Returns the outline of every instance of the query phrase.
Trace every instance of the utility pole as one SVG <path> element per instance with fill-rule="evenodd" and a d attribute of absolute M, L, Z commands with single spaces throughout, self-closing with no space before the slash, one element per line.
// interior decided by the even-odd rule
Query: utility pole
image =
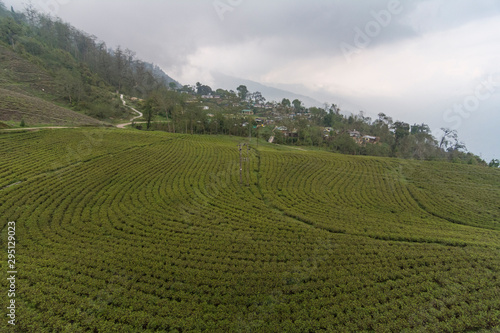
<path fill-rule="evenodd" d="M 259 126 L 258 124 L 256 129 L 257 141 L 257 150 L 259 146 Z"/>
<path fill-rule="evenodd" d="M 248 143 L 247 148 L 247 160 L 248 164 L 247 168 L 248 176 L 247 181 L 247 185 L 249 188 L 250 184 L 250 146 Z"/>
<path fill-rule="evenodd" d="M 240 144 L 242 143 L 238 144 L 239 150 L 239 154 L 240 156 L 239 161 L 240 166 L 239 170 L 240 178 L 240 185 L 242 185 L 242 144 Z"/>

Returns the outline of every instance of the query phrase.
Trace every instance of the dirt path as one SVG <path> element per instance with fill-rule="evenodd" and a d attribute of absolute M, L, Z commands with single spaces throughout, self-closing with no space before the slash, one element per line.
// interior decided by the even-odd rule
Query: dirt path
<path fill-rule="evenodd" d="M 139 111 L 129 106 L 127 106 L 123 96 L 123 94 L 121 94 L 120 97 L 122 101 L 123 105 L 129 108 L 138 114 L 139 115 L 131 119 L 129 123 L 121 124 L 120 124 L 115 127 L 120 128 L 124 128 L 129 125 L 131 125 L 134 120 L 139 118 L 143 117 L 143 114 Z"/>
<path fill-rule="evenodd" d="M 67 127 L 63 126 L 57 127 L 54 126 L 50 127 L 36 127 L 32 128 L 28 127 L 22 128 L 0 129 L 0 131 L 14 131 L 25 130 L 30 131 L 44 129 L 62 129 L 75 128 L 79 128 L 77 127 Z M 143 117 L 143 114 L 139 111 L 132 107 L 126 105 L 124 98 L 122 93 L 120 97 L 122 101 L 123 105 L 129 108 L 138 114 L 138 116 L 132 118 L 129 123 L 127 123 L 116 125 L 117 128 L 124 128 L 129 125 L 131 125 L 134 120 Z"/>
<path fill-rule="evenodd" d="M 287 146 L 290 148 L 302 151 L 308 151 L 302 148 L 295 147 L 291 146 Z"/>

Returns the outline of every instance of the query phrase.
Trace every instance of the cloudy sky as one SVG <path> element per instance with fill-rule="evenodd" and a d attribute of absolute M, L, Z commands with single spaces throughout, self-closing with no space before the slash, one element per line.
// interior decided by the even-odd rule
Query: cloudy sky
<path fill-rule="evenodd" d="M 358 113 L 361 109 L 374 118 L 380 111 L 408 123 L 428 123 L 436 137 L 440 136 L 439 127 L 455 128 L 469 150 L 488 160 L 500 157 L 500 60 L 500 1 L 496 0 L 356 0 L 183 0 L 31 0 L 35 6 L 64 20 L 106 42 L 109 47 L 121 46 L 135 51 L 138 58 L 158 64 L 171 76 L 183 84 L 194 84 L 198 81 L 218 89 L 217 73 L 255 81 L 269 86 L 285 89 L 314 98 L 320 102 L 338 103 L 345 112 Z M 6 4 L 22 9 L 26 0 L 3 0 Z"/>

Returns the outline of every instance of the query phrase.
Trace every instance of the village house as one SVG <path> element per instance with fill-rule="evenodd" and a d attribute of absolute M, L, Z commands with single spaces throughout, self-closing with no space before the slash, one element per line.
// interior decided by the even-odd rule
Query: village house
<path fill-rule="evenodd" d="M 284 126 L 278 126 L 274 129 L 279 131 L 286 137 L 298 137 L 298 131 L 295 129 L 294 129 L 290 131 Z"/>
<path fill-rule="evenodd" d="M 380 139 L 379 137 L 365 135 L 365 136 L 362 137 L 362 140 L 364 144 L 368 143 L 373 144 L 378 143 Z"/>
<path fill-rule="evenodd" d="M 348 130 L 348 135 L 349 133 L 350 137 L 358 139 L 361 137 L 361 133 L 358 131 L 354 130 L 350 130 L 349 132 Z"/>

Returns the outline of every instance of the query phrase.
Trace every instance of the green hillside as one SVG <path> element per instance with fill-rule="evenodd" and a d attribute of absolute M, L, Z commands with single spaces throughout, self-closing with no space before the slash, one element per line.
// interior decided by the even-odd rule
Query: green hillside
<path fill-rule="evenodd" d="M 18 124 L 24 119 L 26 126 L 41 125 L 54 125 L 79 126 L 83 125 L 96 126 L 103 125 L 103 123 L 93 118 L 87 116 L 67 109 L 46 101 L 40 98 L 29 96 L 0 88 L 0 120 L 6 122 Z"/>
<path fill-rule="evenodd" d="M 45 70 L 32 58 L 26 58 L 8 49 L 0 44 L 0 121 L 8 122 L 14 126 L 19 125 L 20 121 L 24 119 L 26 126 L 55 125 L 75 126 L 88 125 L 102 125 L 103 123 L 93 118 L 58 105 L 57 95 L 64 90 L 62 82 L 58 82 L 55 77 Z"/>
<path fill-rule="evenodd" d="M 474 166 L 355 156 L 305 151 L 266 144 L 243 146 L 240 181 L 239 137 L 201 136 L 108 129 L 69 129 L 0 135 L 0 217 L 2 248 L 6 249 L 7 223 L 15 220 L 17 246 L 16 327 L 19 332 L 310 332 L 399 331 L 454 332 L 500 328 L 500 173 L 494 169 Z M 2 271 L 7 272 L 6 258 L 2 256 Z M 8 299 L 2 296 L 0 304 L 5 309 Z"/>
<path fill-rule="evenodd" d="M 39 97 L 43 97 L 50 98 L 52 94 L 56 94 L 58 89 L 58 88 L 54 79 L 50 74 L 39 66 L 9 49 L 5 46 L 0 44 L 0 88 L 1 88 Z"/>
<path fill-rule="evenodd" d="M 60 20 L 35 11 L 16 12 L 7 10 L 0 0 L 0 90 L 0 120 L 8 121 L 11 126 L 19 125 L 20 119 L 24 119 L 28 126 L 59 125 L 98 125 L 104 122 L 113 124 L 126 122 L 135 114 L 120 101 L 118 92 L 141 97 L 160 87 L 165 87 L 170 83 L 174 86 L 179 85 L 156 66 L 134 58 L 134 54 L 130 50 L 123 51 L 119 48 L 110 52 L 104 43 Z M 11 99 L 15 99 L 15 108 L 11 104 Z"/>

